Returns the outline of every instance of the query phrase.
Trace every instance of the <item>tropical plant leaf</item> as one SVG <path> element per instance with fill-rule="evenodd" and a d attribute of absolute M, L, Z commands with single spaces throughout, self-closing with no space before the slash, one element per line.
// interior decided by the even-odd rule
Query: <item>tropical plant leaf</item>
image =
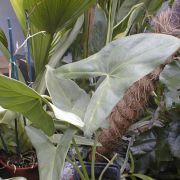
<path fill-rule="evenodd" d="M 66 131 L 58 144 L 56 148 L 50 141 L 41 131 L 32 127 L 26 127 L 26 130 L 29 137 L 30 138 L 33 145 L 35 147 L 38 159 L 38 164 L 40 175 L 40 180 L 49 179 L 55 180 L 59 180 L 61 176 L 61 173 L 64 166 L 64 162 L 72 139 L 76 131 L 75 129 L 71 128 L 67 129 Z"/>
<path fill-rule="evenodd" d="M 126 36 L 129 32 L 133 24 L 134 24 L 138 17 L 141 12 L 142 12 L 144 4 L 142 3 L 134 5 L 126 16 L 115 26 L 113 32 L 113 36 L 117 39 L 118 37 L 122 37 Z"/>
<path fill-rule="evenodd" d="M 117 23 L 121 21 L 130 11 L 133 6 L 138 4 L 140 3 L 144 3 L 144 11 L 147 11 L 148 15 L 153 15 L 161 6 L 164 1 L 162 0 L 156 1 L 158 0 L 132 0 L 134 1 L 130 0 L 125 0 L 125 2 L 124 0 L 118 10 L 116 20 Z"/>
<path fill-rule="evenodd" d="M 80 16 L 82 17 L 79 17 L 73 28 L 69 31 L 63 34 L 60 41 L 54 45 L 53 46 L 51 50 L 53 52 L 50 52 L 51 56 L 48 63 L 51 67 L 56 67 L 59 62 L 62 58 L 64 54 L 76 38 L 80 31 L 84 21 L 84 16 Z M 44 94 L 46 88 L 45 83 L 45 72 L 40 74 L 39 75 L 34 84 L 34 89 L 35 87 L 36 91 L 42 94 Z M 38 40 L 37 44 L 39 42 Z M 45 63 L 44 64 L 45 66 Z"/>
<path fill-rule="evenodd" d="M 83 128 L 84 124 L 85 123 L 81 120 L 82 119 L 75 114 L 70 112 L 68 112 L 64 111 L 56 107 L 55 105 L 51 104 L 50 105 L 53 110 L 54 114 L 57 120 L 58 119 L 60 121 L 66 122 L 71 124 L 79 128 Z"/>
<path fill-rule="evenodd" d="M 72 79 L 90 77 L 96 77 L 103 76 L 104 78 L 103 82 L 99 86 L 96 91 L 93 95 L 89 104 L 86 111 L 84 120 L 85 124 L 84 130 L 86 135 L 90 135 L 96 130 L 100 127 L 104 127 L 107 123 L 106 119 L 114 107 L 117 103 L 123 96 L 128 87 L 136 81 L 152 71 L 156 67 L 162 63 L 172 54 L 180 47 L 180 40 L 174 37 L 167 35 L 157 34 L 153 34 L 139 34 L 131 36 L 116 40 L 109 44 L 96 54 L 78 62 L 73 63 L 63 66 L 59 68 L 55 71 L 58 77 L 70 78 Z"/>
<path fill-rule="evenodd" d="M 51 45 L 53 38 L 50 34 L 46 33 L 41 33 L 31 38 L 30 41 L 31 47 L 32 57 L 34 61 L 35 74 L 37 78 L 45 69 L 45 65 L 48 64 L 49 60 L 49 53 L 51 49 Z M 39 30 L 33 26 L 31 28 L 31 34 L 34 34 L 38 32 Z"/>
<path fill-rule="evenodd" d="M 32 38 L 30 38 L 31 52 L 32 58 L 34 61 L 35 73 L 37 77 L 45 68 L 46 63 L 47 64 L 49 56 L 48 57 L 49 50 L 50 52 L 51 43 L 53 39 L 53 35 L 51 35 L 48 33 L 41 33 L 40 34 L 41 30 L 36 27 L 33 22 L 29 22 L 30 26 L 29 30 L 31 35 L 33 35 L 37 33 L 40 33 L 37 35 Z M 10 0 L 12 6 L 15 12 L 22 29 L 25 37 L 27 36 L 26 19 L 25 13 L 24 0 L 17 0 L 19 1 Z"/>
<path fill-rule="evenodd" d="M 126 0 L 121 3 L 120 2 L 120 6 L 117 11 L 116 22 L 116 24 L 121 24 L 122 21 L 124 26 L 123 28 L 125 28 L 125 23 L 126 25 L 127 20 L 126 15 L 127 17 L 129 13 L 132 9 L 134 7 L 141 3 L 143 4 L 141 8 L 137 8 L 132 14 L 130 20 L 129 18 L 129 23 L 127 27 L 127 31 L 128 29 L 128 27 L 131 23 L 131 27 L 135 27 L 134 29 L 136 33 L 144 32 L 145 28 L 146 28 L 150 25 L 146 22 L 148 21 L 150 16 L 154 15 L 161 6 L 164 1 L 162 0 L 157 1 L 157 0 Z M 132 30 L 127 33 L 131 34 L 131 31 L 133 32 L 133 28 Z M 119 27 L 120 32 L 122 31 Z M 123 23 L 123 19 L 125 20 L 126 19 Z"/>
<path fill-rule="evenodd" d="M 90 98 L 83 89 L 82 89 L 74 82 L 68 79 L 58 78 L 56 76 L 53 69 L 48 66 L 47 65 L 47 70 L 45 79 L 47 88 L 52 99 L 53 104 L 60 109 L 65 111 L 74 113 L 75 114 L 80 117 L 78 121 L 80 122 L 80 119 L 84 120 L 84 115 L 87 107 L 90 100 Z M 78 124 L 82 127 L 82 123 Z M 71 121 L 71 119 L 68 120 Z"/>
<path fill-rule="evenodd" d="M 180 104 L 180 62 L 178 61 L 174 61 L 170 64 L 166 65 L 166 66 L 162 72 L 159 79 L 165 85 L 168 90 L 168 92 L 165 92 L 166 102 L 166 106 L 168 107 L 172 107 L 173 103 Z"/>
<path fill-rule="evenodd" d="M 126 0 L 124 1 L 123 1 L 117 11 L 116 20 L 116 24 L 120 22 L 130 11 L 133 6 L 139 4 L 139 3 L 143 3 L 144 0 L 136 0 L 132 1 L 130 0 Z"/>
<path fill-rule="evenodd" d="M 29 11 L 30 15 L 30 19 L 37 28 L 41 31 L 45 31 L 52 35 L 56 32 L 63 29 L 67 28 L 73 24 L 77 19 L 80 15 L 82 15 L 84 11 L 88 9 L 95 1 L 96 0 L 55 0 L 51 1 L 47 0 L 39 1 L 41 0 L 29 0 L 23 2 L 23 7 Z"/>
<path fill-rule="evenodd" d="M 150 15 L 154 15 L 154 12 L 155 14 L 160 7 L 161 7 L 164 2 L 163 0 L 157 0 L 159 1 L 155 0 L 146 0 L 146 4 L 148 5 L 148 14 Z"/>
<path fill-rule="evenodd" d="M 166 85 L 166 86 L 170 91 L 176 89 L 180 88 L 180 61 L 174 61 L 170 64 L 166 65 L 159 78 L 162 83 Z"/>
<path fill-rule="evenodd" d="M 13 111 L 22 113 L 25 117 L 26 117 L 36 126 L 41 129 L 46 133 L 49 135 L 52 135 L 54 131 L 54 126 L 53 122 L 52 117 L 45 112 L 42 105 L 43 99 L 40 95 L 39 95 L 32 89 L 28 87 L 24 84 L 20 82 L 2 75 L 0 75 L 0 95 L 1 93 L 0 100 L 0 105 L 5 108 Z"/>
<path fill-rule="evenodd" d="M 56 32 L 64 30 L 64 28 L 71 28 L 80 15 L 90 6 L 96 1 L 94 0 L 85 0 L 87 1 L 79 0 L 68 1 L 66 0 L 56 0 L 52 2 L 48 0 L 33 0 L 27 1 L 19 0 L 17 1 L 11 0 L 11 3 L 14 9 L 22 28 L 25 35 L 27 34 L 26 29 L 26 25 L 25 10 L 28 10 L 29 15 L 30 33 L 32 35 L 38 33 L 42 31 L 46 31 L 46 33 L 37 35 L 30 39 L 31 44 L 31 48 L 32 58 L 34 61 L 36 77 L 41 76 L 37 78 L 41 79 L 42 74 L 45 69 L 45 65 L 49 62 L 50 58 L 49 55 L 52 50 L 51 44 L 53 40 L 55 33 Z M 61 52 L 61 54 L 65 48 L 66 50 L 66 45 L 76 37 L 76 34 L 72 39 L 72 33 L 70 39 Z M 62 59 L 59 55 L 58 60 Z M 40 89 L 37 91 L 41 93 Z"/>
<path fill-rule="evenodd" d="M 94 18 L 92 26 L 92 30 L 89 35 L 89 54 L 91 55 L 98 52 L 100 50 L 104 47 L 106 42 L 107 28 L 107 19 L 105 14 L 103 10 L 100 6 L 96 6 L 94 10 Z"/>
<path fill-rule="evenodd" d="M 24 33 L 25 35 L 26 33 L 26 20 L 25 11 L 23 7 L 23 4 L 24 0 L 17 0 L 19 1 L 10 0 L 10 2 L 15 12 L 19 22 Z"/>

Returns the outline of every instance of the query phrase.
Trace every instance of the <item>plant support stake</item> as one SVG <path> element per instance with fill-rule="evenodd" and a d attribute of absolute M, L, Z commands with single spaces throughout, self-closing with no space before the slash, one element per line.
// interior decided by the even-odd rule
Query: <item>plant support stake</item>
<path fill-rule="evenodd" d="M 8 30 L 9 34 L 10 48 L 11 62 L 11 69 L 12 69 L 11 73 L 11 77 L 15 79 L 18 79 L 18 73 L 17 68 L 16 59 L 14 55 L 14 51 L 13 40 L 12 30 L 11 21 L 9 17 L 8 16 L 7 22 L 8 20 Z"/>

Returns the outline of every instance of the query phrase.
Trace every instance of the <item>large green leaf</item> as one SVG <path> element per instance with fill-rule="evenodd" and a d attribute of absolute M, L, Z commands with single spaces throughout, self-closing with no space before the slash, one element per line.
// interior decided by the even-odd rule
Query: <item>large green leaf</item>
<path fill-rule="evenodd" d="M 46 133 L 49 135 L 52 135 L 54 131 L 54 126 L 53 121 L 50 115 L 47 114 L 44 110 L 42 106 L 43 98 L 39 95 L 32 89 L 28 87 L 24 84 L 20 82 L 2 75 L 0 75 L 0 105 L 5 108 L 14 111 L 22 113 L 25 117 L 26 117 L 36 126 L 41 129 Z"/>
<path fill-rule="evenodd" d="M 45 35 L 39 34 L 30 39 L 31 43 L 31 47 L 32 59 L 34 60 L 35 70 L 36 76 L 40 76 L 40 80 L 42 75 L 45 69 L 45 65 L 49 62 L 50 58 L 49 55 L 51 51 L 51 44 L 53 40 L 55 33 L 66 28 L 71 28 L 80 15 L 89 7 L 93 4 L 95 0 L 72 0 L 53 0 L 52 2 L 48 0 L 31 0 L 27 1 L 21 0 L 11 0 L 11 3 L 17 16 L 23 30 L 24 34 L 26 34 L 26 27 L 25 10 L 29 10 L 28 11 L 30 15 L 29 17 L 30 25 L 30 31 L 31 35 L 32 35 L 41 31 L 46 31 Z M 73 39 L 77 36 L 75 35 Z M 58 60 L 61 58 L 59 56 Z M 72 34 L 71 39 L 72 41 Z"/>
<path fill-rule="evenodd" d="M 96 91 L 93 95 L 87 109 L 84 122 L 85 122 L 85 134 L 89 135 L 91 134 L 100 127 L 104 127 L 106 121 L 105 120 L 119 100 L 123 97 L 124 93 L 130 85 L 131 85 L 136 81 L 152 71 L 156 67 L 162 63 L 172 54 L 180 47 L 180 40 L 174 37 L 167 35 L 157 34 L 153 34 L 139 34 L 119 39 L 111 43 L 101 50 L 100 52 L 81 61 L 69 64 L 61 67 L 56 70 L 56 73 L 58 77 L 70 78 L 74 79 L 78 78 L 91 77 L 96 77 L 103 76 L 104 78 L 103 82 L 99 86 Z"/>
<path fill-rule="evenodd" d="M 47 0 L 39 1 L 41 0 L 27 0 L 29 1 L 24 1 L 24 8 L 29 10 L 29 12 L 33 11 L 30 16 L 30 19 L 35 25 L 38 29 L 47 31 L 51 34 L 53 34 L 59 30 L 61 30 L 70 26 L 77 20 L 77 18 L 95 2 L 95 0 L 55 0 L 51 1 Z"/>
<path fill-rule="evenodd" d="M 83 89 L 82 89 L 74 82 L 68 79 L 61 78 L 57 78 L 54 72 L 54 69 L 53 69 L 48 66 L 47 65 L 46 80 L 46 85 L 52 99 L 53 104 L 59 108 L 60 109 L 65 111 L 74 113 L 79 116 L 82 120 L 84 119 L 84 115 L 87 107 L 90 100 L 90 98 Z M 71 121 L 71 119 L 68 120 Z"/>
<path fill-rule="evenodd" d="M 50 33 L 45 33 L 43 34 L 41 33 L 37 35 L 30 39 L 31 50 L 32 58 L 34 62 L 35 72 L 37 77 L 45 68 L 46 63 L 47 65 L 48 59 L 48 55 L 50 50 L 52 39 L 53 41 L 53 35 L 48 34 Z M 20 0 L 14 1 L 16 0 L 10 0 L 12 6 L 15 12 L 17 17 L 25 36 L 27 36 L 26 22 L 25 9 L 26 9 L 24 6 L 24 0 Z M 30 26 L 29 30 L 31 35 L 33 35 L 40 32 L 41 30 L 34 25 L 34 22 L 29 22 Z"/>
<path fill-rule="evenodd" d="M 38 159 L 38 164 L 40 176 L 40 180 L 46 180 L 44 179 L 53 180 L 59 180 L 61 175 L 62 170 L 64 166 L 64 162 L 70 145 L 72 139 L 76 131 L 75 129 L 70 128 L 65 132 L 63 136 L 60 140 L 57 147 L 55 147 L 53 143 L 39 130 L 32 127 L 26 127 L 26 130 L 29 137 L 30 138 L 33 145 L 35 147 Z"/>

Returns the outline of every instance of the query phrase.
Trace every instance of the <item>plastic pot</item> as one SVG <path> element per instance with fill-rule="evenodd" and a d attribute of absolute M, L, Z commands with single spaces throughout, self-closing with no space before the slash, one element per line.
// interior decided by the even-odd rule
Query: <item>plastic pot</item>
<path fill-rule="evenodd" d="M 105 172 L 102 179 L 105 180 L 119 180 L 120 178 L 120 167 L 117 165 L 113 164 L 112 166 L 111 164 Z M 107 163 L 95 163 L 95 178 L 97 178 L 98 179 L 101 173 L 105 167 L 106 167 Z M 90 178 L 91 180 L 91 163 L 87 162 L 84 162 L 88 175 Z M 80 177 L 77 171 L 73 171 L 75 172 L 73 178 L 75 180 L 80 180 Z M 79 165 L 80 170 L 82 171 L 82 167 L 83 166 Z"/>
<path fill-rule="evenodd" d="M 0 159 L 0 164 L 1 168 L 0 173 L 0 177 L 4 178 L 17 177 L 24 177 L 28 180 L 39 180 L 38 166 L 36 163 L 36 165 L 32 167 L 20 168 L 16 168 L 12 166 L 6 165 L 8 164 L 4 162 L 4 161 Z"/>

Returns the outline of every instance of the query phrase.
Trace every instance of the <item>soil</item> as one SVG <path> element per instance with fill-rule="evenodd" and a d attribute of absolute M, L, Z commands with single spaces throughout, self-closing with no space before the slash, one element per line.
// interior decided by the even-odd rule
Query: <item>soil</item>
<path fill-rule="evenodd" d="M 0 159 L 9 166 L 11 166 L 17 168 L 24 168 L 33 167 L 37 166 L 37 158 L 36 153 L 33 149 L 32 151 L 29 151 L 19 155 L 19 156 L 16 154 L 9 155 L 6 153 L 2 151 L 0 151 Z"/>
<path fill-rule="evenodd" d="M 20 155 L 19 156 L 14 154 L 10 155 L 2 151 L 0 151 L 0 177 L 3 178 L 20 177 L 24 177 L 28 180 L 39 180 L 39 176 L 38 169 L 37 159 L 35 151 L 29 151 Z"/>

